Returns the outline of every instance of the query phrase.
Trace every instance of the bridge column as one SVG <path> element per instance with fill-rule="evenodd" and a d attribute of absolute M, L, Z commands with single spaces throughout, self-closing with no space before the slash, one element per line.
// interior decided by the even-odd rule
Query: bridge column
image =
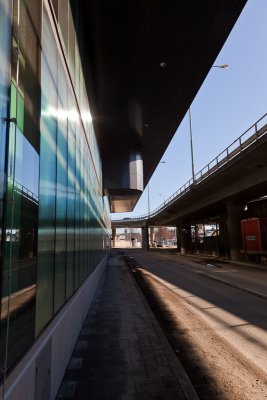
<path fill-rule="evenodd" d="M 190 249 L 191 233 L 191 228 L 190 224 L 182 222 L 180 226 L 180 234 L 181 254 L 186 254 L 190 253 Z"/>
<path fill-rule="evenodd" d="M 155 235 L 154 231 L 154 227 L 150 227 L 150 231 L 149 240 L 150 246 L 153 247 L 154 239 Z"/>
<path fill-rule="evenodd" d="M 176 228 L 176 234 L 177 250 L 179 252 L 181 252 L 181 234 L 182 230 L 181 229 L 181 225 L 177 225 Z"/>
<path fill-rule="evenodd" d="M 112 228 L 112 241 L 113 247 L 115 247 L 116 235 L 116 228 Z"/>
<path fill-rule="evenodd" d="M 227 201 L 227 229 L 230 251 L 230 256 L 231 260 L 236 261 L 241 260 L 242 258 L 240 251 L 242 244 L 241 226 L 240 222 L 242 218 L 242 206 L 240 202 L 229 200 L 231 201 Z"/>
<path fill-rule="evenodd" d="M 148 226 L 146 225 L 142 227 L 142 248 L 148 250 L 149 250 L 149 239 Z"/>
<path fill-rule="evenodd" d="M 219 256 L 228 258 L 229 248 L 228 250 L 227 235 L 226 216 L 224 216 L 219 222 Z"/>

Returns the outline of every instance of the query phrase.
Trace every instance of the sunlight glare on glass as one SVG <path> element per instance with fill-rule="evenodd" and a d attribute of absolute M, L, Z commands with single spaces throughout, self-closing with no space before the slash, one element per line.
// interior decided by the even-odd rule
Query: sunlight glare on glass
<path fill-rule="evenodd" d="M 86 123 L 91 123 L 92 121 L 92 117 L 90 112 L 88 111 L 82 111 L 81 114 L 82 121 L 85 123 L 88 122 Z"/>
<path fill-rule="evenodd" d="M 74 109 L 72 110 L 56 109 L 52 107 L 47 107 L 49 108 L 45 111 L 42 111 L 42 116 L 45 117 L 52 117 L 58 120 L 67 120 L 67 119 L 71 121 L 79 121 L 79 113 Z M 87 115 L 84 117 L 88 120 L 90 119 L 89 115 Z"/>

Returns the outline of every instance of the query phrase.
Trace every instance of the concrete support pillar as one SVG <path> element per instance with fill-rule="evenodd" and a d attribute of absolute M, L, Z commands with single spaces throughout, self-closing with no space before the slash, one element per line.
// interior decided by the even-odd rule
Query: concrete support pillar
<path fill-rule="evenodd" d="M 186 229 L 183 224 L 180 228 L 181 236 L 180 236 L 181 254 L 185 254 L 187 253 L 186 238 Z"/>
<path fill-rule="evenodd" d="M 148 226 L 146 225 L 142 227 L 142 248 L 148 250 L 149 250 L 149 239 Z"/>
<path fill-rule="evenodd" d="M 181 254 L 186 254 L 190 253 L 191 243 L 191 228 L 190 224 L 182 222 L 180 226 L 180 231 L 181 229 L 180 236 L 181 250 Z"/>
<path fill-rule="evenodd" d="M 219 256 L 228 258 L 229 257 L 229 253 L 227 237 L 226 220 L 226 216 L 224 216 L 219 222 Z"/>
<path fill-rule="evenodd" d="M 176 227 L 176 234 L 177 250 L 179 252 L 181 252 L 181 227 L 182 226 L 178 225 Z"/>
<path fill-rule="evenodd" d="M 154 227 L 150 227 L 150 233 L 149 237 L 150 235 L 149 242 L 151 247 L 153 247 L 153 245 L 155 237 Z"/>
<path fill-rule="evenodd" d="M 230 256 L 231 260 L 236 261 L 243 259 L 240 252 L 242 246 L 242 242 L 241 227 L 240 222 L 242 218 L 242 206 L 240 202 L 236 202 L 231 200 L 227 202 L 227 235 L 229 243 L 230 251 Z"/>
<path fill-rule="evenodd" d="M 112 246 L 115 247 L 116 241 L 116 228 L 112 228 Z"/>

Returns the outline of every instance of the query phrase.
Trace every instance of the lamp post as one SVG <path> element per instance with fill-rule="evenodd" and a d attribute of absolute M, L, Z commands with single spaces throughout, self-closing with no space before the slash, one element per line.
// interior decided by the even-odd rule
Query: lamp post
<path fill-rule="evenodd" d="M 190 106 L 188 110 L 189 120 L 189 126 L 190 140 L 190 144 L 191 162 L 192 176 L 193 184 L 195 183 L 195 179 L 194 164 L 194 154 L 193 145 L 192 126 L 191 110 Z M 229 67 L 229 65 L 227 64 L 223 64 L 219 65 L 212 65 L 211 68 L 216 68 L 225 69 Z"/>
<path fill-rule="evenodd" d="M 150 193 L 149 188 L 149 184 L 148 182 L 147 189 L 147 194 L 148 208 L 148 218 L 150 214 Z"/>
<path fill-rule="evenodd" d="M 193 184 L 195 181 L 194 164 L 194 156 L 193 147 L 192 130 L 192 126 L 191 111 L 190 106 L 188 111 L 189 115 L 189 126 L 190 138 L 190 142 L 191 160 L 191 164 L 192 174 Z"/>
<path fill-rule="evenodd" d="M 150 192 L 149 183 L 148 181 L 147 188 L 147 194 L 148 210 L 148 218 L 150 214 Z M 167 163 L 163 160 L 162 162 L 161 160 L 159 164 L 163 164 Z"/>
<path fill-rule="evenodd" d="M 166 200 L 164 196 L 160 193 L 159 192 L 159 196 L 161 196 L 162 197 L 164 201 L 164 206 L 165 204 L 165 200 Z"/>

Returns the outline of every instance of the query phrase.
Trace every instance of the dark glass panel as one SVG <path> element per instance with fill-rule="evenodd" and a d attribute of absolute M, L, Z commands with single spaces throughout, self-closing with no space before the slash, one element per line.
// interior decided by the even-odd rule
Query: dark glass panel
<path fill-rule="evenodd" d="M 11 2 L 4 0 L 0 0 L 0 52 L 1 56 L 0 71 L 0 268 L 2 264 L 2 227 L 3 223 L 2 216 L 3 199 L 5 191 L 5 160 L 6 156 L 5 152 L 6 146 L 6 132 L 7 126 L 5 120 L 8 116 L 8 94 L 10 82 L 9 68 L 11 41 Z"/>
<path fill-rule="evenodd" d="M 69 40 L 68 57 L 68 61 L 69 67 L 73 82 L 75 85 L 75 50 L 77 46 L 75 35 L 75 30 L 73 21 L 71 13 L 69 13 Z M 78 95 L 77 90 L 77 85 L 76 88 L 76 95 Z"/>
<path fill-rule="evenodd" d="M 58 17 L 58 0 L 52 0 L 52 2 L 54 10 L 56 17 L 57 19 Z"/>
<path fill-rule="evenodd" d="M 41 90 L 40 80 L 41 56 L 40 42 L 41 42 L 41 11 L 42 0 L 24 0 L 27 8 L 27 16 L 25 30 L 25 34 L 20 39 L 20 46 L 22 55 L 22 59 L 20 56 L 20 77 L 22 72 L 24 73 L 23 84 L 24 88 L 23 97 L 25 110 L 24 113 L 24 123 L 27 128 L 23 131 L 24 135 L 36 150 L 39 154 L 40 142 L 39 134 L 33 134 L 34 131 L 39 133 L 40 127 L 40 116 Z M 23 69 L 23 57 L 25 59 L 25 66 Z M 34 20 L 34 25 L 29 22 Z"/>
<path fill-rule="evenodd" d="M 5 366 L 6 334 L 6 317 L 4 314 L 4 310 L 6 299 L 3 298 L 3 284 L 2 280 L 3 274 L 2 268 L 3 262 L 3 252 L 4 244 L 3 240 L 4 236 L 4 224 L 3 211 L 4 199 L 6 192 L 6 178 L 5 169 L 6 153 L 7 125 L 5 121 L 8 116 L 8 94 L 10 82 L 9 68 L 11 41 L 11 2 L 7 2 L 6 0 L 0 0 L 0 52 L 1 56 L 0 71 L 0 274 L 0 292 L 1 298 L 0 309 L 1 313 L 0 324 L 0 380 Z M 14 127 L 14 123 L 10 125 Z"/>
<path fill-rule="evenodd" d="M 69 45 L 68 34 L 68 22 L 69 16 L 68 18 L 69 10 L 69 2 L 65 0 L 58 0 L 58 21 L 62 37 L 65 47 L 65 54 L 68 60 L 68 49 Z"/>

